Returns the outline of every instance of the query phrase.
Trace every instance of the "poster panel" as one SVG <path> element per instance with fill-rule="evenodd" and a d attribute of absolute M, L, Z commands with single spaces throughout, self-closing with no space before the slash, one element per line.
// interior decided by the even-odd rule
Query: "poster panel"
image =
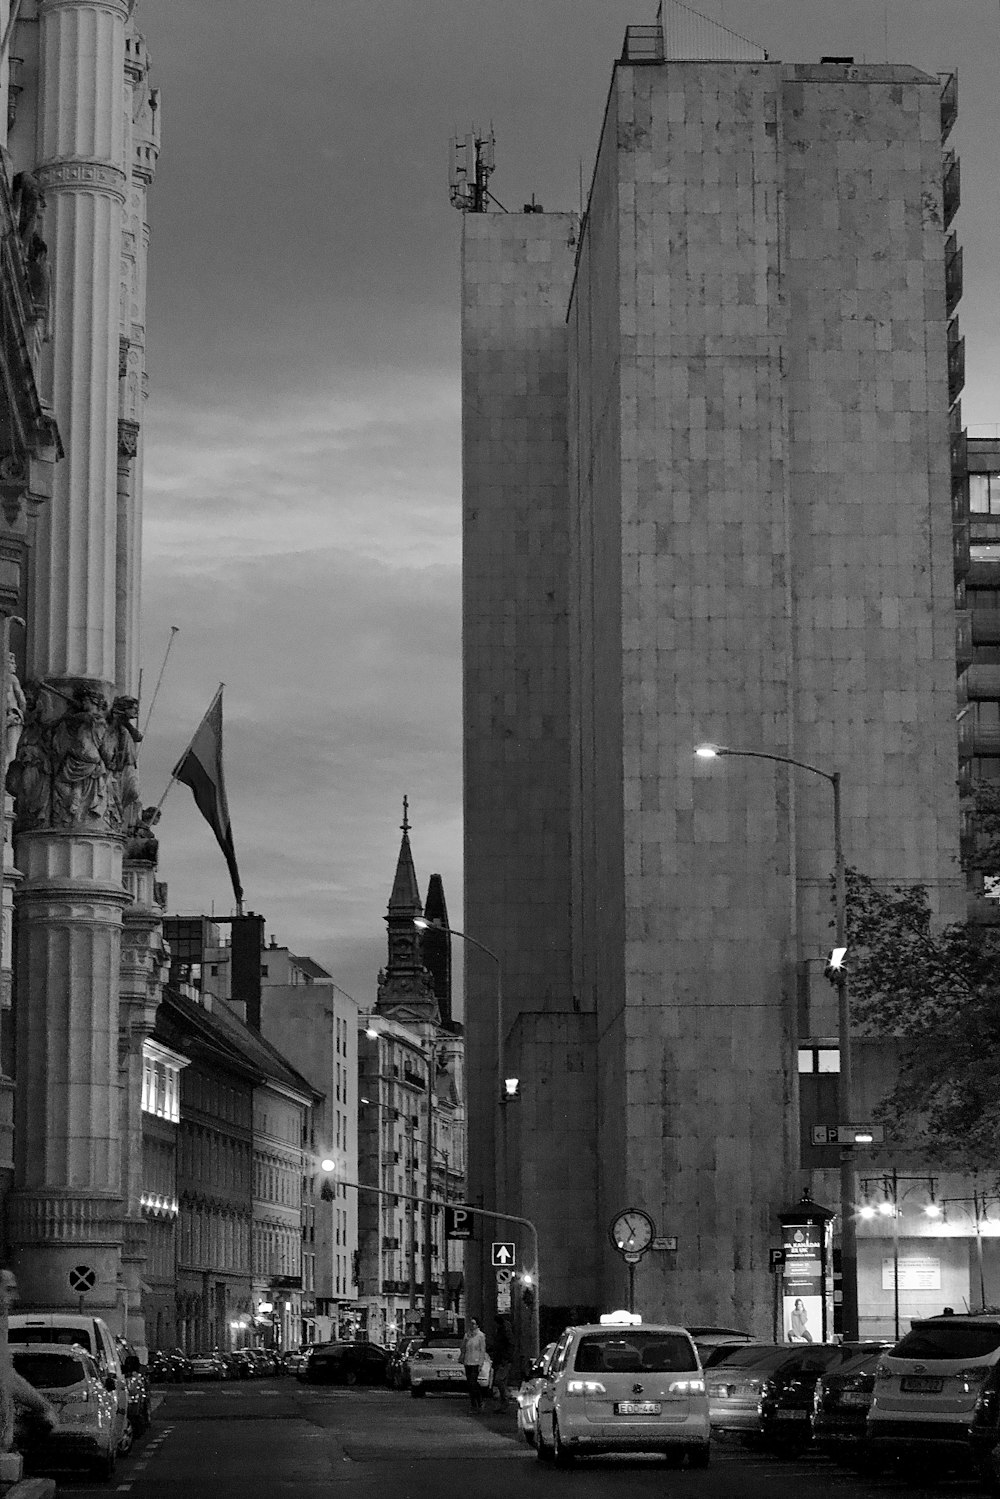
<path fill-rule="evenodd" d="M 784 1341 L 795 1343 L 823 1342 L 824 1338 L 824 1316 L 825 1260 L 824 1247 L 825 1225 L 820 1222 L 783 1223 L 783 1244 L 785 1259 L 782 1275 L 782 1323 L 781 1336 Z"/>

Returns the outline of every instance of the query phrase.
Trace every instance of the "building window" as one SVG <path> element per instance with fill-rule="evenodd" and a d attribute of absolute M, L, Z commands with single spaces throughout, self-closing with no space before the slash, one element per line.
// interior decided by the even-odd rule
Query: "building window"
<path fill-rule="evenodd" d="M 969 473 L 969 497 L 970 513 L 977 514 L 1000 515 L 1000 474 Z"/>
<path fill-rule="evenodd" d="M 180 1066 L 146 1053 L 143 1059 L 143 1071 L 141 1105 L 142 1110 L 173 1122 L 179 1122 L 180 1104 Z"/>
<path fill-rule="evenodd" d="M 993 781 L 1000 781 L 1000 756 L 973 756 L 971 763 L 972 780 Z"/>
<path fill-rule="evenodd" d="M 800 1074 L 825 1073 L 839 1073 L 840 1069 L 839 1049 L 835 1047 L 823 1046 L 801 1047 L 798 1052 L 798 1069 Z"/>

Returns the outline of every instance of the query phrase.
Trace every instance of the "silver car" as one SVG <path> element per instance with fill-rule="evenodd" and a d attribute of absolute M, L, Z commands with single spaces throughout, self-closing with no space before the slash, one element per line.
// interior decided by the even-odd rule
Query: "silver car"
<path fill-rule="evenodd" d="M 553 1342 L 546 1345 L 539 1359 L 533 1363 L 527 1377 L 522 1383 L 516 1393 L 518 1409 L 518 1428 L 528 1445 L 534 1447 L 536 1439 L 538 1400 L 557 1344 Z"/>
<path fill-rule="evenodd" d="M 703 1372 L 693 1340 L 683 1327 L 643 1323 L 634 1314 L 620 1313 L 599 1323 L 569 1328 L 558 1341 L 537 1402 L 536 1456 L 563 1465 L 577 1455 L 611 1452 L 662 1452 L 675 1467 L 687 1459 L 691 1467 L 708 1467 L 710 1451 L 709 1413 Z"/>

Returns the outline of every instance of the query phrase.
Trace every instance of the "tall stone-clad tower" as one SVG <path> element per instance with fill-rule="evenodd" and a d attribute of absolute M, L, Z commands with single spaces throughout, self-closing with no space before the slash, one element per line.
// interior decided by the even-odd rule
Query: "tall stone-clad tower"
<path fill-rule="evenodd" d="M 138 1223 L 137 1171 L 123 1172 L 123 1134 L 139 1131 L 138 1103 L 120 1089 L 135 1071 L 135 1052 L 152 1020 L 159 978 L 157 913 L 153 910 L 149 830 L 141 830 L 136 764 L 137 588 L 139 545 L 137 454 L 143 385 L 145 197 L 157 150 L 155 98 L 148 89 L 148 66 L 129 0 L 39 0 L 20 25 L 36 109 L 35 130 L 19 146 L 39 193 L 39 215 L 51 272 L 50 332 L 43 383 L 59 422 L 66 455 L 38 526 L 28 604 L 28 718 L 9 784 L 16 797 L 16 858 L 24 879 L 18 902 L 15 1015 L 17 1053 L 16 1186 L 8 1208 L 8 1238 L 24 1304 L 49 1307 L 87 1305 L 124 1330 L 138 1287 L 142 1232 L 132 1233 L 129 1277 L 122 1266 L 126 1216 Z M 123 912 L 128 908 L 128 1012 L 120 1029 Z M 122 878 L 125 852 L 134 853 L 143 872 Z"/>
<path fill-rule="evenodd" d="M 655 27 L 634 27 L 614 68 L 586 215 L 466 213 L 463 249 L 463 370 L 466 923 L 503 963 L 504 1059 L 522 1081 L 517 1106 L 506 1110 L 508 1209 L 538 1222 L 543 1306 L 558 1321 L 623 1303 L 629 1275 L 607 1232 L 618 1211 L 641 1207 L 677 1248 L 650 1252 L 636 1271 L 636 1300 L 647 1316 L 745 1327 L 770 1337 L 777 1214 L 806 1187 L 818 1202 L 837 1203 L 836 1161 L 812 1163 L 799 1134 L 799 1069 L 820 1046 L 839 1062 L 838 1018 L 828 996 L 799 988 L 828 950 L 835 825 L 828 784 L 787 762 L 695 759 L 703 740 L 841 773 L 846 857 L 877 879 L 929 885 L 941 915 L 954 914 L 959 891 L 955 721 L 955 621 L 949 461 L 949 350 L 960 342 L 946 302 L 943 138 L 950 126 L 939 79 L 904 64 L 779 63 L 751 45 L 684 60 Z M 469 1199 L 492 1188 L 491 1020 L 482 971 L 467 974 L 471 1137 Z M 879 1096 L 884 1054 L 857 1044 L 853 1099 L 865 1119 Z M 861 1299 L 881 1296 L 881 1263 L 859 1254 Z"/>

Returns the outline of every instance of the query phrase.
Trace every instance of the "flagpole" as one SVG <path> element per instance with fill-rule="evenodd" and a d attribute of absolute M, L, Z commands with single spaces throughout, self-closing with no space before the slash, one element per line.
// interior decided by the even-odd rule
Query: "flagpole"
<path fill-rule="evenodd" d="M 172 786 L 177 779 L 172 772 L 166 786 L 156 806 L 156 810 L 160 811 Z M 192 747 L 200 729 L 202 720 L 196 728 L 182 754 L 175 763 L 175 767 L 181 763 Z M 205 716 L 211 712 L 223 690 L 225 683 L 221 681 L 216 693 L 213 698 Z M 172 627 L 173 630 L 178 627 Z"/>
<path fill-rule="evenodd" d="M 155 686 L 143 730 L 143 738 L 146 735 L 160 688 L 175 635 L 179 632 L 179 627 L 171 625 L 169 638 L 161 667 Z M 140 695 L 141 693 L 141 672 L 140 674 Z"/>

